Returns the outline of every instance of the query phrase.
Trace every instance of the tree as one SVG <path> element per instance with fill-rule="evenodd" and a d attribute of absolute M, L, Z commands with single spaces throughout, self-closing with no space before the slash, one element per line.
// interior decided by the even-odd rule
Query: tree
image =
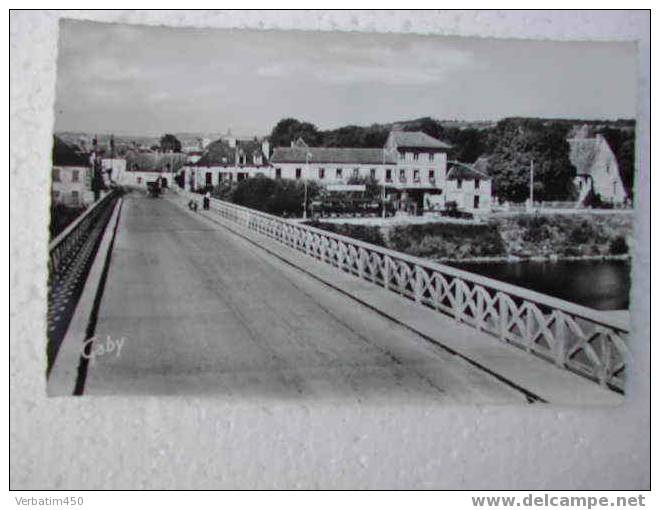
<path fill-rule="evenodd" d="M 160 139 L 160 149 L 164 152 L 174 152 L 178 153 L 181 152 L 181 143 L 174 135 L 170 134 L 164 134 Z"/>
<path fill-rule="evenodd" d="M 314 124 L 307 122 L 302 122 L 296 119 L 291 118 L 287 118 L 279 121 L 272 131 L 270 137 L 270 142 L 273 147 L 287 147 L 291 145 L 291 142 L 301 137 L 310 146 L 317 146 L 321 144 L 322 137 L 317 128 Z"/>
<path fill-rule="evenodd" d="M 504 119 L 498 123 L 493 133 L 494 147 L 489 163 L 490 171 L 493 178 L 494 192 L 501 199 L 520 203 L 529 197 L 530 163 L 534 159 L 534 197 L 539 200 L 575 200 L 575 188 L 573 182 L 575 170 L 569 159 L 569 148 L 567 140 L 568 126 L 560 123 L 546 122 L 535 119 Z"/>

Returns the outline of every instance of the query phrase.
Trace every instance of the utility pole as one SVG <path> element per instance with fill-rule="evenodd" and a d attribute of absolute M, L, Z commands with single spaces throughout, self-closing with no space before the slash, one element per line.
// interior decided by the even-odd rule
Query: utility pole
<path fill-rule="evenodd" d="M 530 163 L 530 207 L 533 208 L 534 204 L 534 160 L 532 159 Z"/>
<path fill-rule="evenodd" d="M 311 154 L 307 150 L 306 157 L 306 174 L 304 177 L 304 200 L 303 219 L 306 220 L 307 218 L 307 198 L 308 194 L 307 183 L 307 179 L 309 175 L 309 161 Z"/>

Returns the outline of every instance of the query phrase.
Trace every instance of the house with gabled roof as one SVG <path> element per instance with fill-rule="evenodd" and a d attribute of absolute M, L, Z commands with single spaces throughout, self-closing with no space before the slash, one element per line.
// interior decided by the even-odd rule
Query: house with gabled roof
<path fill-rule="evenodd" d="M 578 191 L 578 203 L 583 204 L 591 192 L 600 196 L 601 200 L 615 204 L 624 203 L 628 197 L 622 181 L 618 163 L 614 154 L 605 138 L 600 133 L 591 138 L 585 129 L 577 131 L 576 137 L 568 139 L 570 149 L 569 158 L 576 170 L 576 176 L 574 182 Z"/>
<path fill-rule="evenodd" d="M 183 168 L 186 189 L 198 189 L 216 186 L 223 182 L 238 181 L 258 175 L 270 177 L 271 169 L 269 164 L 270 150 L 270 143 L 266 140 L 251 139 L 245 140 L 233 138 L 229 140 L 222 138 L 210 143 L 199 159 Z"/>
<path fill-rule="evenodd" d="M 54 136 L 54 141 L 52 153 L 51 194 L 53 203 L 74 207 L 89 205 L 94 202 L 94 195 L 91 189 L 92 170 L 88 155 L 63 141 L 58 136 Z"/>

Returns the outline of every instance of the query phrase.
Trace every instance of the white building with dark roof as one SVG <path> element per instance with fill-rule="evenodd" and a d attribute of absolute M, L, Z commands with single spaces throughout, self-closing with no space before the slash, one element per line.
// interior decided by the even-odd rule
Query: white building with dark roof
<path fill-rule="evenodd" d="M 63 141 L 55 135 L 52 156 L 51 191 L 53 203 L 74 207 L 86 206 L 94 202 L 94 195 L 91 189 L 92 170 L 88 157 Z"/>
<path fill-rule="evenodd" d="M 260 151 L 258 142 L 254 141 L 250 144 L 231 146 L 222 139 L 213 143 L 202 158 L 193 165 L 186 167 L 186 189 L 197 189 L 217 185 L 224 181 L 239 180 L 258 175 L 263 175 L 275 179 L 284 179 L 314 181 L 321 185 L 349 184 L 357 181 L 374 180 L 382 186 L 386 195 L 397 202 L 401 210 L 418 214 L 426 210 L 444 207 L 447 202 L 454 201 L 460 209 L 482 212 L 490 210 L 490 180 L 486 174 L 474 169 L 468 174 L 466 164 L 460 170 L 461 178 L 448 176 L 447 153 L 451 146 L 422 132 L 408 132 L 392 130 L 383 148 L 310 147 L 301 139 L 295 140 L 290 147 L 275 147 L 271 155 L 267 142 L 262 142 Z"/>

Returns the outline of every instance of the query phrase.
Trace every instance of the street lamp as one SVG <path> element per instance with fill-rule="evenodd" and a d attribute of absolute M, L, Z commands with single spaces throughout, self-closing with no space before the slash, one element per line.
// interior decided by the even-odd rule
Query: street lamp
<path fill-rule="evenodd" d="M 303 219 L 306 220 L 307 218 L 307 201 L 308 191 L 307 178 L 309 174 L 309 160 L 313 157 L 309 151 L 306 154 L 306 174 L 304 178 L 304 200 Z"/>

